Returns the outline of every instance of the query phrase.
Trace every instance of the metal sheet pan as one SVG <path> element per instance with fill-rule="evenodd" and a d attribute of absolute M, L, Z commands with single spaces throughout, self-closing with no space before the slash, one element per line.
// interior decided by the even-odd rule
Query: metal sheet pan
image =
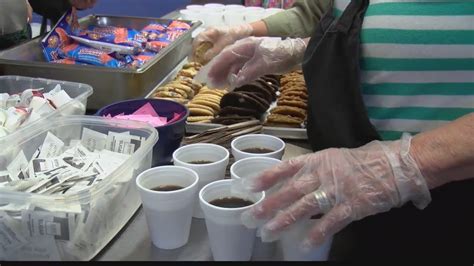
<path fill-rule="evenodd" d="M 271 127 L 264 126 L 262 133 L 271 135 L 286 139 L 303 140 L 307 140 L 307 134 L 306 129 L 302 128 Z M 189 133 L 196 134 L 200 133 L 209 129 L 216 128 L 222 126 L 221 124 L 205 123 L 186 123 L 186 132 Z M 167 83 L 174 79 L 177 74 L 181 69 L 187 62 L 187 58 L 178 63 L 176 67 L 166 75 L 164 79 L 152 90 L 146 96 L 146 98 L 150 98 L 158 87 Z"/>
<path fill-rule="evenodd" d="M 151 60 L 139 69 L 118 69 L 85 65 L 67 65 L 51 64 L 45 61 L 42 51 L 41 38 L 36 38 L 13 48 L 0 52 L 0 75 L 18 75 L 76 82 L 90 84 L 94 89 L 94 94 L 89 100 L 88 109 L 97 109 L 114 102 L 127 99 L 143 97 L 162 80 L 163 80 L 170 71 L 191 52 L 192 32 L 203 23 L 193 20 L 191 29 L 177 39 L 164 49 Z M 104 25 L 119 26 L 140 29 L 153 22 L 165 22 L 169 19 L 137 17 L 98 15 L 90 15 L 79 20 L 81 26 L 96 25 Z"/>

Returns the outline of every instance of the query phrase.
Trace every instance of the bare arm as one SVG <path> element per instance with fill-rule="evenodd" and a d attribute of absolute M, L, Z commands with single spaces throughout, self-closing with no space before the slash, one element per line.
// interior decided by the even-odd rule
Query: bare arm
<path fill-rule="evenodd" d="M 449 182 L 474 178 L 474 113 L 462 117 L 445 126 L 416 135 L 413 139 L 411 152 L 425 178 L 430 189 L 440 186 Z"/>

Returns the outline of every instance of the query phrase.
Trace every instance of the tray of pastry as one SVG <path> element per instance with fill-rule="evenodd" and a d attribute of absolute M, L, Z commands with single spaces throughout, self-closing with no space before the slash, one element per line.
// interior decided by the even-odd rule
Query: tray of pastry
<path fill-rule="evenodd" d="M 274 75 L 266 75 L 251 83 L 235 89 L 231 92 L 224 89 L 212 89 L 203 84 L 198 83 L 192 80 L 202 66 L 198 63 L 184 60 L 173 69 L 146 97 L 151 98 L 163 98 L 176 101 L 184 104 L 190 109 L 190 115 L 186 124 L 186 132 L 196 134 L 215 128 L 258 119 L 263 126 L 262 133 L 268 134 L 287 139 L 307 139 L 305 124 L 307 112 L 307 89 L 301 71 L 294 71 L 280 76 Z"/>

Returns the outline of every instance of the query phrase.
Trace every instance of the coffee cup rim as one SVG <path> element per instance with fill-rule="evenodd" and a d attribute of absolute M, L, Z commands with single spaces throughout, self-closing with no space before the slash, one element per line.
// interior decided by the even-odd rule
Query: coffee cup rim
<path fill-rule="evenodd" d="M 151 168 L 146 170 L 139 174 L 136 180 L 136 183 L 139 188 L 148 193 L 150 193 L 158 195 L 164 195 L 168 194 L 181 193 L 191 189 L 197 185 L 199 181 L 199 177 L 197 173 L 193 170 L 185 167 L 179 166 L 170 165 L 168 166 L 160 166 Z M 178 169 L 183 170 L 192 174 L 195 178 L 193 182 L 189 185 L 181 189 L 172 191 L 156 191 L 146 187 L 141 184 L 140 180 L 144 178 L 144 176 L 145 176 L 151 172 L 153 172 L 159 170 L 164 170 L 166 169 Z"/>

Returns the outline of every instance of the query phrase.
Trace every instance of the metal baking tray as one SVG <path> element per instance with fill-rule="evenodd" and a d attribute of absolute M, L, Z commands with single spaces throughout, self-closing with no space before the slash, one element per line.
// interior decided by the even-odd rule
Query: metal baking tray
<path fill-rule="evenodd" d="M 303 140 L 308 140 L 306 128 L 297 128 L 275 127 L 270 127 L 264 126 L 262 133 L 271 135 L 286 139 Z M 188 62 L 186 58 L 179 63 L 178 63 L 174 69 L 168 73 L 162 81 L 157 84 L 157 86 L 146 95 L 146 98 L 151 98 L 157 88 L 173 80 L 176 76 L 180 69 Z M 186 123 L 186 132 L 193 134 L 198 134 L 205 131 L 209 129 L 220 127 L 222 126 L 221 124 L 205 123 Z"/>
<path fill-rule="evenodd" d="M 76 82 L 90 84 L 94 89 L 94 94 L 89 100 L 88 109 L 96 110 L 111 103 L 127 99 L 143 97 L 162 80 L 166 77 L 169 72 L 191 52 L 192 32 L 202 24 L 200 21 L 193 21 L 191 29 L 158 53 L 154 58 L 138 69 L 121 69 L 84 65 L 71 65 L 53 64 L 46 62 L 42 51 L 41 38 L 39 37 L 7 50 L 0 52 L 0 75 L 18 75 Z M 89 15 L 79 20 L 80 26 L 99 25 L 121 26 L 131 28 L 140 29 L 153 22 L 166 22 L 170 19 L 103 15 Z"/>

